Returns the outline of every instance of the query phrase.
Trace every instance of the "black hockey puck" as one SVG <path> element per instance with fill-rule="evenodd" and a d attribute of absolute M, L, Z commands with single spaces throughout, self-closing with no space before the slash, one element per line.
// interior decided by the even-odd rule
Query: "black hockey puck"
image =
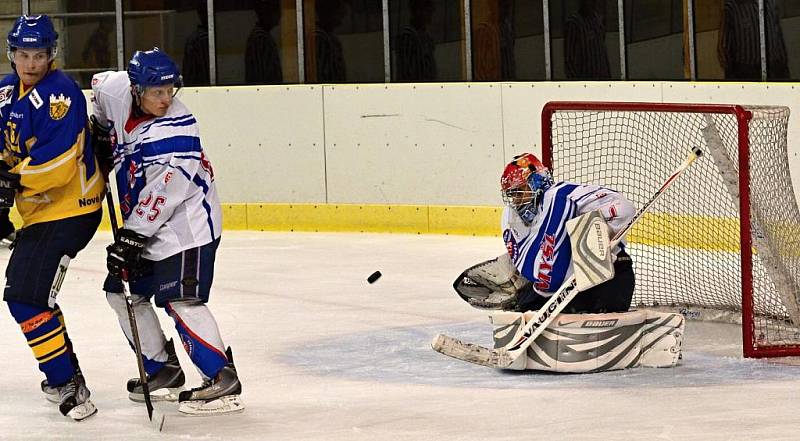
<path fill-rule="evenodd" d="M 381 276 L 382 275 L 380 271 L 376 271 L 370 275 L 367 279 L 368 283 L 372 284 L 373 283 L 378 280 Z"/>

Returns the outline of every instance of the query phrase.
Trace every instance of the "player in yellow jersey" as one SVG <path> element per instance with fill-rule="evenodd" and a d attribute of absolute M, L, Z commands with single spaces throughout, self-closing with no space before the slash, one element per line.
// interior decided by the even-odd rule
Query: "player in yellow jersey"
<path fill-rule="evenodd" d="M 87 418 L 98 411 L 92 403 L 65 327 L 63 316 L 56 300 L 69 263 L 94 235 L 100 222 L 105 179 L 100 171 L 89 141 L 86 101 L 78 85 L 54 65 L 58 35 L 47 15 L 18 17 L 7 37 L 8 56 L 15 71 L 0 81 L 0 121 L 3 139 L 0 167 L 0 208 L 17 207 L 23 223 L 7 267 L 4 299 L 26 338 L 46 378 L 41 387 L 58 401 L 61 413 L 76 420 Z"/>

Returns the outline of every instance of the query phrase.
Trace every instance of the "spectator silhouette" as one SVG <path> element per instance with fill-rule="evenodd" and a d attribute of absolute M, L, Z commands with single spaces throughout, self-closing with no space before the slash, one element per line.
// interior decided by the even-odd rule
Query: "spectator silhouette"
<path fill-rule="evenodd" d="M 511 0 L 500 0 L 495 8 L 489 8 L 486 19 L 475 26 L 475 38 L 474 76 L 476 80 L 493 81 L 515 79 L 514 35 L 513 26 L 513 6 Z"/>
<path fill-rule="evenodd" d="M 437 68 L 434 55 L 435 47 L 433 39 L 428 30 L 435 8 L 433 0 L 409 0 L 410 19 L 409 24 L 403 27 L 397 39 L 397 56 L 398 68 L 397 81 L 403 81 L 414 82 L 433 81 L 437 79 Z"/>
<path fill-rule="evenodd" d="M 578 11 L 567 19 L 565 26 L 565 59 L 566 75 L 568 79 L 581 80 L 596 80 L 611 79 L 610 66 L 605 44 L 605 27 L 604 23 L 605 13 L 605 0 L 580 0 Z"/>
<path fill-rule="evenodd" d="M 346 4 L 344 0 L 316 0 L 316 27 L 314 32 L 316 55 L 316 82 L 342 82 L 346 80 L 346 68 L 341 41 L 334 32 L 341 25 L 346 13 Z"/>
<path fill-rule="evenodd" d="M 718 46 L 718 52 L 720 63 L 725 71 L 725 79 L 761 80 L 761 55 L 759 31 L 759 19 L 758 2 L 754 0 L 725 0 Z M 789 79 L 788 59 L 785 43 L 779 19 L 773 0 L 764 0 L 764 18 L 767 55 L 767 80 Z"/>
<path fill-rule="evenodd" d="M 199 19 L 199 23 L 197 27 L 187 39 L 184 48 L 184 52 L 182 64 L 182 73 L 184 84 L 188 86 L 205 86 L 210 84 L 210 72 L 208 26 L 207 5 L 205 0 L 197 2 L 196 11 Z"/>
<path fill-rule="evenodd" d="M 96 28 L 90 35 L 82 52 L 81 57 L 86 68 L 96 68 L 101 71 L 113 68 L 111 62 L 112 52 L 109 40 L 110 35 L 114 29 L 114 24 L 113 20 L 100 19 Z M 84 85 L 89 85 L 92 77 L 95 72 L 86 72 L 81 75 Z"/>
<path fill-rule="evenodd" d="M 515 45 L 515 39 L 513 21 L 514 15 L 513 0 L 500 0 L 499 6 L 500 16 L 500 39 L 501 61 L 501 80 L 512 80 L 516 79 Z"/>
<path fill-rule="evenodd" d="M 281 14 L 280 0 L 255 0 L 254 11 L 257 17 L 257 21 L 247 40 L 245 55 L 245 81 L 249 84 L 281 84 L 283 81 L 279 47 L 270 31 L 280 24 Z"/>

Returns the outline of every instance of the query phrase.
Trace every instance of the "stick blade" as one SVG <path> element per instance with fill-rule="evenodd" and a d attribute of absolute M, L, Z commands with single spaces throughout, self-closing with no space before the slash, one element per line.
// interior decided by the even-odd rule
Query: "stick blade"
<path fill-rule="evenodd" d="M 495 368 L 502 368 L 512 363 L 506 363 L 507 354 L 503 351 L 490 349 L 476 344 L 466 343 L 458 339 L 442 334 L 438 334 L 434 339 L 431 345 L 434 350 L 444 355 L 478 365 Z"/>

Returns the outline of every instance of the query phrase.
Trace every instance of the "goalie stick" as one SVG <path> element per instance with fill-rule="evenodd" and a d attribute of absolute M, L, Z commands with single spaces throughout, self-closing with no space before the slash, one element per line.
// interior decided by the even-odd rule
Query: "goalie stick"
<path fill-rule="evenodd" d="M 528 348 L 550 323 L 579 292 L 576 288 L 576 279 L 573 273 L 563 284 L 559 289 L 537 312 L 536 316 L 525 324 L 519 335 L 507 345 L 501 348 L 491 349 L 472 343 L 467 343 L 453 337 L 442 334 L 436 336 L 431 345 L 434 350 L 448 356 L 479 365 L 496 368 L 508 368 L 521 356 L 525 354 Z M 613 238 L 610 244 L 611 249 L 617 244 L 632 227 L 674 182 L 703 152 L 696 146 L 684 161 L 634 216 Z"/>
<path fill-rule="evenodd" d="M 144 368 L 142 352 L 135 313 L 132 302 L 132 298 L 127 277 L 121 279 L 131 331 L 137 362 L 139 377 L 142 384 L 144 399 L 150 422 L 153 427 L 161 433 L 165 422 L 165 415 L 154 408 L 151 400 L 149 386 L 147 380 L 147 375 Z M 118 232 L 118 226 L 110 182 L 106 182 L 106 198 L 113 237 L 116 240 Z"/>

